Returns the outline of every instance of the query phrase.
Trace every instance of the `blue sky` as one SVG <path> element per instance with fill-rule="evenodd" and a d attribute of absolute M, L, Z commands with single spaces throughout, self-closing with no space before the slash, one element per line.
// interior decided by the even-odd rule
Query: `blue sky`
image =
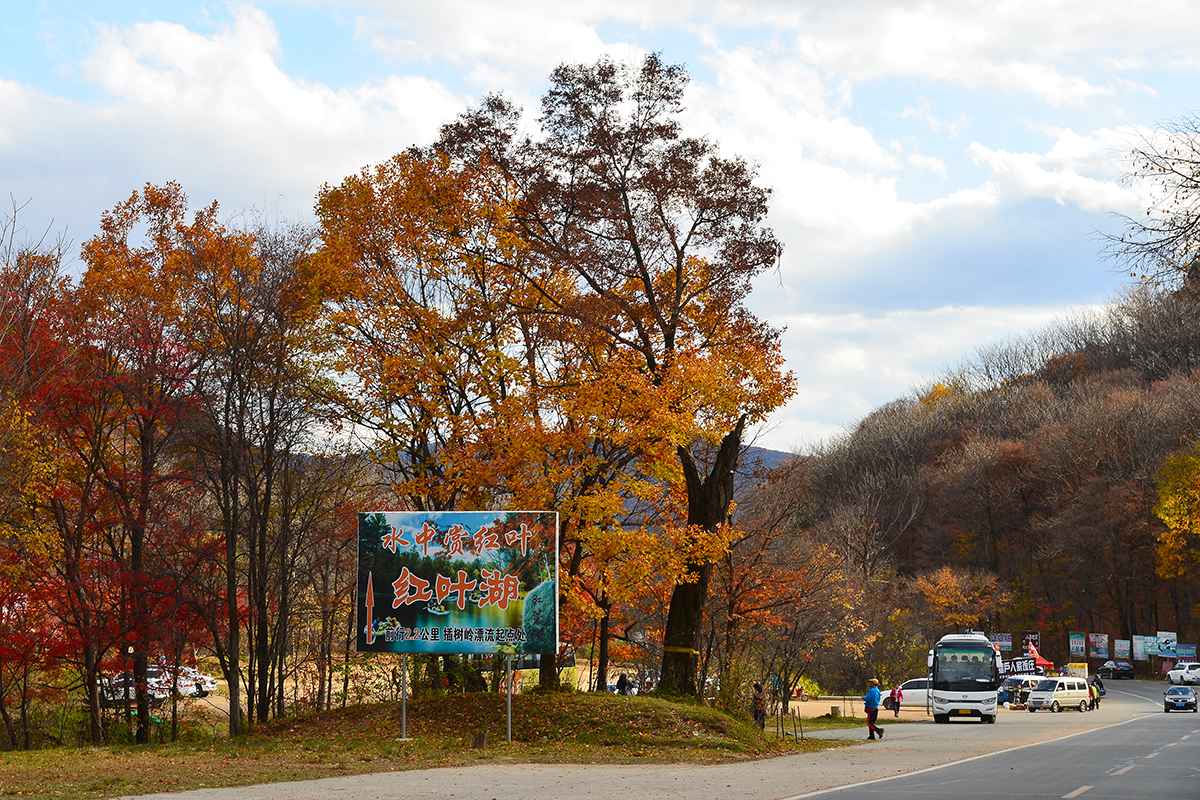
<path fill-rule="evenodd" d="M 197 207 L 215 199 L 230 216 L 248 207 L 308 220 L 318 187 L 435 136 L 438 127 L 487 92 L 502 91 L 533 108 L 557 63 L 591 61 L 602 54 L 632 61 L 653 50 L 690 69 L 686 127 L 759 164 L 761 182 L 775 190 L 771 222 L 785 244 L 782 268 L 760 280 L 754 310 L 779 325 L 800 393 L 760 434 L 759 444 L 787 450 L 818 442 L 972 354 L 977 347 L 1036 329 L 1069 309 L 1096 307 L 1120 291 L 1123 281 L 1101 257 L 1097 233 L 1118 231 L 1117 213 L 1134 213 L 1146 203 L 1146 188 L 1120 182 L 1127 143 L 1198 108 L 1200 8 L 1186 2 L 1063 2 L 747 0 L 743 2 L 486 0 L 226 3 L 149 0 L 105 3 L 46 0 L 14 4 L 0 19 L 0 188 L 18 207 L 26 235 L 63 231 L 77 245 L 96 232 L 101 212 L 147 182 L 180 181 Z"/>

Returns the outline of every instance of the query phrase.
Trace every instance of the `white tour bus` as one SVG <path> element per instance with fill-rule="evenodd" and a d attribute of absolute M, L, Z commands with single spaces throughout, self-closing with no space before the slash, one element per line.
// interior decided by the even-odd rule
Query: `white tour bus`
<path fill-rule="evenodd" d="M 951 634 L 943 637 L 928 654 L 931 704 L 935 723 L 944 723 L 954 717 L 975 717 L 986 723 L 995 723 L 997 713 L 997 689 L 1000 682 L 1001 654 L 984 634 L 970 632 L 965 634 Z"/>

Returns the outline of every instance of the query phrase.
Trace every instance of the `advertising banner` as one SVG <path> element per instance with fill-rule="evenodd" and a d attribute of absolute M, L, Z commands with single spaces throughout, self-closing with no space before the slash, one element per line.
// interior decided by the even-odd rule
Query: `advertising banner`
<path fill-rule="evenodd" d="M 1085 661 L 1078 663 L 1068 663 L 1066 666 L 1068 675 L 1073 677 L 1088 678 L 1088 665 Z"/>
<path fill-rule="evenodd" d="M 1089 647 L 1089 658 L 1109 659 L 1109 653 L 1108 634 L 1100 634 L 1088 633 Z"/>
<path fill-rule="evenodd" d="M 1176 649 L 1177 657 L 1180 661 L 1195 662 L 1197 658 L 1197 645 L 1193 644 L 1177 644 Z"/>
<path fill-rule="evenodd" d="M 1002 662 L 1000 673 L 1002 677 L 1010 675 L 1032 674 L 1036 674 L 1035 658 L 1031 657 L 1020 657 Z"/>
<path fill-rule="evenodd" d="M 1077 659 L 1086 658 L 1086 634 L 1083 632 L 1071 631 L 1069 634 L 1069 653 L 1072 659 Z"/>
<path fill-rule="evenodd" d="M 1133 634 L 1132 639 L 1133 661 L 1147 661 L 1150 654 L 1157 651 L 1157 637 L 1151 637 Z"/>
<path fill-rule="evenodd" d="M 479 653 L 558 653 L 558 517 L 556 512 L 363 512 L 358 515 L 357 649 L 361 652 Z"/>
<path fill-rule="evenodd" d="M 996 633 L 990 637 L 992 642 L 999 647 L 1001 651 L 1012 651 L 1012 635 L 1009 633 Z"/>
<path fill-rule="evenodd" d="M 1176 650 L 1177 636 L 1176 632 L 1163 631 L 1159 630 L 1157 634 L 1157 654 L 1160 658 L 1169 659 L 1175 659 L 1177 656 Z"/>
<path fill-rule="evenodd" d="M 1027 630 L 1021 632 L 1021 652 L 1026 655 L 1030 654 L 1030 644 L 1040 652 L 1041 647 L 1040 636 L 1040 631 L 1033 631 Z"/>
<path fill-rule="evenodd" d="M 1114 658 L 1127 661 L 1131 659 L 1131 640 L 1119 639 L 1114 639 Z"/>

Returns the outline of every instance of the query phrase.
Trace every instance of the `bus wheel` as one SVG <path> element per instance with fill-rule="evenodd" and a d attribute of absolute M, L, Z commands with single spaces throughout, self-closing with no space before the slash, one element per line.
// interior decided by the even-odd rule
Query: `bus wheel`
<path fill-rule="evenodd" d="M 948 722 L 948 715 L 940 714 L 934 714 L 934 720 L 935 724 L 942 724 Z"/>
<path fill-rule="evenodd" d="M 997 718 L 996 715 L 985 715 L 982 719 L 983 723 L 988 724 L 994 724 Z"/>

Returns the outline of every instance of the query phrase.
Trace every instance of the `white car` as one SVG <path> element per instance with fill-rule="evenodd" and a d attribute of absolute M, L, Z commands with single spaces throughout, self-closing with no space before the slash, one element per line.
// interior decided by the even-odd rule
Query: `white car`
<path fill-rule="evenodd" d="M 127 701 L 132 702 L 136 701 L 136 686 L 132 672 L 127 670 L 111 677 L 104 677 L 100 679 L 99 690 L 101 703 L 107 705 L 118 705 Z M 151 671 L 157 668 L 149 667 L 147 678 L 147 689 L 151 705 L 156 707 L 170 697 L 170 686 L 163 684 L 158 675 Z"/>
<path fill-rule="evenodd" d="M 1178 662 L 1167 674 L 1168 681 L 1172 684 L 1200 684 L 1200 663 L 1192 662 Z"/>
<path fill-rule="evenodd" d="M 903 682 L 900 686 L 902 693 L 901 707 L 916 707 L 925 708 L 927 704 L 928 688 L 929 682 L 928 678 L 917 678 Z M 882 704 L 885 709 L 892 710 L 892 702 L 890 696 L 890 689 L 880 688 L 883 696 Z"/>
<path fill-rule="evenodd" d="M 200 672 L 194 668 L 188 667 L 181 667 L 179 671 L 181 679 L 186 678 L 192 682 L 194 690 L 190 696 L 199 697 L 204 697 L 217 690 L 217 682 L 216 678 Z"/>

